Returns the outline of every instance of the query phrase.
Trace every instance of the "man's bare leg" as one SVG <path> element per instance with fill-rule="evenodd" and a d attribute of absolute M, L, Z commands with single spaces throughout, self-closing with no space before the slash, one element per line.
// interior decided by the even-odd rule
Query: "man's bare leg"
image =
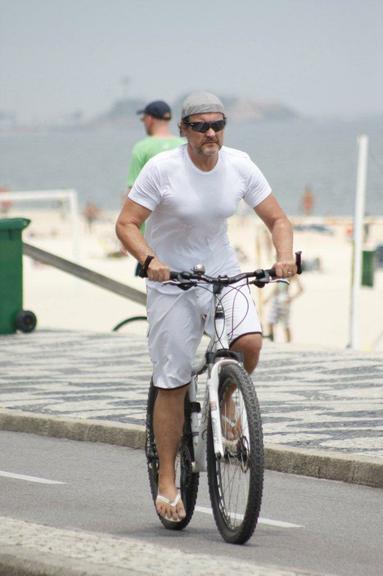
<path fill-rule="evenodd" d="M 175 482 L 175 460 L 184 425 L 184 400 L 189 386 L 185 386 L 180 388 L 166 390 L 158 389 L 157 397 L 155 402 L 153 424 L 157 450 L 159 458 L 159 468 L 158 493 L 171 501 L 175 499 L 177 495 L 177 490 Z M 159 501 L 155 505 L 160 515 L 175 520 L 179 520 L 185 517 L 185 511 L 181 499 L 175 508 L 163 502 Z"/>
<path fill-rule="evenodd" d="M 242 352 L 244 355 L 244 367 L 246 371 L 250 374 L 254 371 L 257 365 L 259 359 L 260 353 L 262 346 L 262 335 L 257 333 L 251 334 L 246 334 L 238 338 L 229 349 L 236 351 Z"/>

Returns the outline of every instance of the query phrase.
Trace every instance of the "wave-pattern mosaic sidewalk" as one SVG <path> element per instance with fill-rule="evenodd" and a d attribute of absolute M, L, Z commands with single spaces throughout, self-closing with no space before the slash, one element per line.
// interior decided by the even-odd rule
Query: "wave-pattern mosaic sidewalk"
<path fill-rule="evenodd" d="M 232 573 L 241 576 L 309 576 L 312 572 L 268 566 L 230 559 L 226 556 L 187 553 L 174 546 L 169 554 L 169 548 L 126 537 L 120 538 L 97 533 L 55 528 L 4 517 L 0 517 L 2 529 L 0 536 L 0 574 L 26 576 L 80 576 L 151 576 L 155 574 L 159 576 L 177 576 L 181 573 L 185 576 L 203 576 L 210 574 L 221 576 Z"/>
<path fill-rule="evenodd" d="M 303 350 L 290 345 L 277 345 L 266 342 L 262 358 L 254 377 L 262 409 L 266 443 L 295 447 L 328 450 L 383 459 L 383 353 L 358 353 L 344 350 Z M 29 335 L 20 334 L 0 337 L 0 407 L 53 416 L 140 424 L 144 424 L 147 389 L 150 380 L 151 368 L 144 337 L 131 335 L 60 331 L 39 331 Z"/>

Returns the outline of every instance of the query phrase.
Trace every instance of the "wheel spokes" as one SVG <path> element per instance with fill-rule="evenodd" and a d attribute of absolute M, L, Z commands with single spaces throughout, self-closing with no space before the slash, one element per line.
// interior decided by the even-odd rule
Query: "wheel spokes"
<path fill-rule="evenodd" d="M 250 480 L 249 460 L 250 442 L 245 405 L 241 393 L 234 385 L 227 382 L 222 392 L 220 405 L 221 413 L 222 433 L 224 445 L 224 457 L 217 464 L 217 473 L 219 477 L 219 485 L 221 505 L 221 509 L 225 517 L 228 527 L 235 529 L 242 523 L 246 510 L 249 496 Z"/>

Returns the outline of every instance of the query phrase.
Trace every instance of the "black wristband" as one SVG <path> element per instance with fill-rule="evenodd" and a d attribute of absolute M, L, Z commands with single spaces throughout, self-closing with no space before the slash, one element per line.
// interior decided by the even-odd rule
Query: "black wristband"
<path fill-rule="evenodd" d="M 143 264 L 139 274 L 139 276 L 143 278 L 147 277 L 147 273 L 150 262 L 156 257 L 152 255 L 150 255 L 146 257 L 144 264 Z"/>

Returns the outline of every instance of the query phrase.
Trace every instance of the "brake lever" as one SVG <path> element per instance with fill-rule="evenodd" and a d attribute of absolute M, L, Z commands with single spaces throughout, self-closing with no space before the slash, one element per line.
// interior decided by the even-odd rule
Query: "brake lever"
<path fill-rule="evenodd" d="M 173 285 L 185 291 L 197 285 L 197 283 L 192 281 L 185 282 L 179 281 L 170 280 L 162 282 L 163 285 Z"/>
<path fill-rule="evenodd" d="M 271 279 L 270 273 L 266 270 L 258 270 L 257 272 L 263 276 L 256 277 L 251 283 L 258 287 L 259 288 L 263 288 L 266 284 L 270 283 Z"/>

